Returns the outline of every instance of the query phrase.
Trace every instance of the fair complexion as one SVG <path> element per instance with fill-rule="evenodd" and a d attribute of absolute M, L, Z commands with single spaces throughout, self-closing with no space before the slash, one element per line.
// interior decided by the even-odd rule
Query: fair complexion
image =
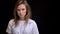
<path fill-rule="evenodd" d="M 17 8 L 17 13 L 20 18 L 20 19 L 24 19 L 24 18 L 26 14 L 26 6 L 24 4 L 20 4 Z"/>

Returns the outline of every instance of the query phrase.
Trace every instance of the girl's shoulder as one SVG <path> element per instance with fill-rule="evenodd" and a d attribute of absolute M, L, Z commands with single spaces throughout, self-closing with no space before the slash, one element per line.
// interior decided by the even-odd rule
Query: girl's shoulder
<path fill-rule="evenodd" d="M 14 23 L 14 19 L 10 19 L 9 22 L 10 26 L 11 25 Z"/>
<path fill-rule="evenodd" d="M 30 20 L 28 22 L 32 24 L 36 25 L 36 21 L 32 19 L 28 19 Z"/>
<path fill-rule="evenodd" d="M 29 19 L 29 22 L 35 22 L 35 20 L 31 19 Z"/>

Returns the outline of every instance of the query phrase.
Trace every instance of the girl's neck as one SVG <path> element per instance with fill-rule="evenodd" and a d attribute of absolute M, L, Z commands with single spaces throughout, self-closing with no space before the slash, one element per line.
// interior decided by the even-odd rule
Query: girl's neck
<path fill-rule="evenodd" d="M 20 20 L 24 20 L 24 18 L 20 18 Z"/>

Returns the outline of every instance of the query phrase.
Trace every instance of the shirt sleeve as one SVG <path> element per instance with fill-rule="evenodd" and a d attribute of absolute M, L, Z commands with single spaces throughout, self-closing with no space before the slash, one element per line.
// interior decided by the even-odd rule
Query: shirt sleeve
<path fill-rule="evenodd" d="M 11 34 L 11 30 L 12 22 L 14 20 L 10 20 L 7 27 L 6 32 L 9 34 Z"/>
<path fill-rule="evenodd" d="M 33 29 L 33 34 L 39 34 L 38 28 L 36 22 L 34 20 Z"/>

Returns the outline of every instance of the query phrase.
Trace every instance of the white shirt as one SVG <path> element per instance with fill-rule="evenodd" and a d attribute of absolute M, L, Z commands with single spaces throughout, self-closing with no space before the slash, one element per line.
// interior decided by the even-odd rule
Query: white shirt
<path fill-rule="evenodd" d="M 11 19 L 8 24 L 8 26 L 6 30 L 7 33 L 16 34 L 39 34 L 38 28 L 36 22 L 34 20 L 30 19 L 29 18 L 27 26 L 25 26 L 25 21 L 24 20 L 20 20 L 18 21 L 19 23 L 16 28 L 14 24 L 14 19 Z"/>

